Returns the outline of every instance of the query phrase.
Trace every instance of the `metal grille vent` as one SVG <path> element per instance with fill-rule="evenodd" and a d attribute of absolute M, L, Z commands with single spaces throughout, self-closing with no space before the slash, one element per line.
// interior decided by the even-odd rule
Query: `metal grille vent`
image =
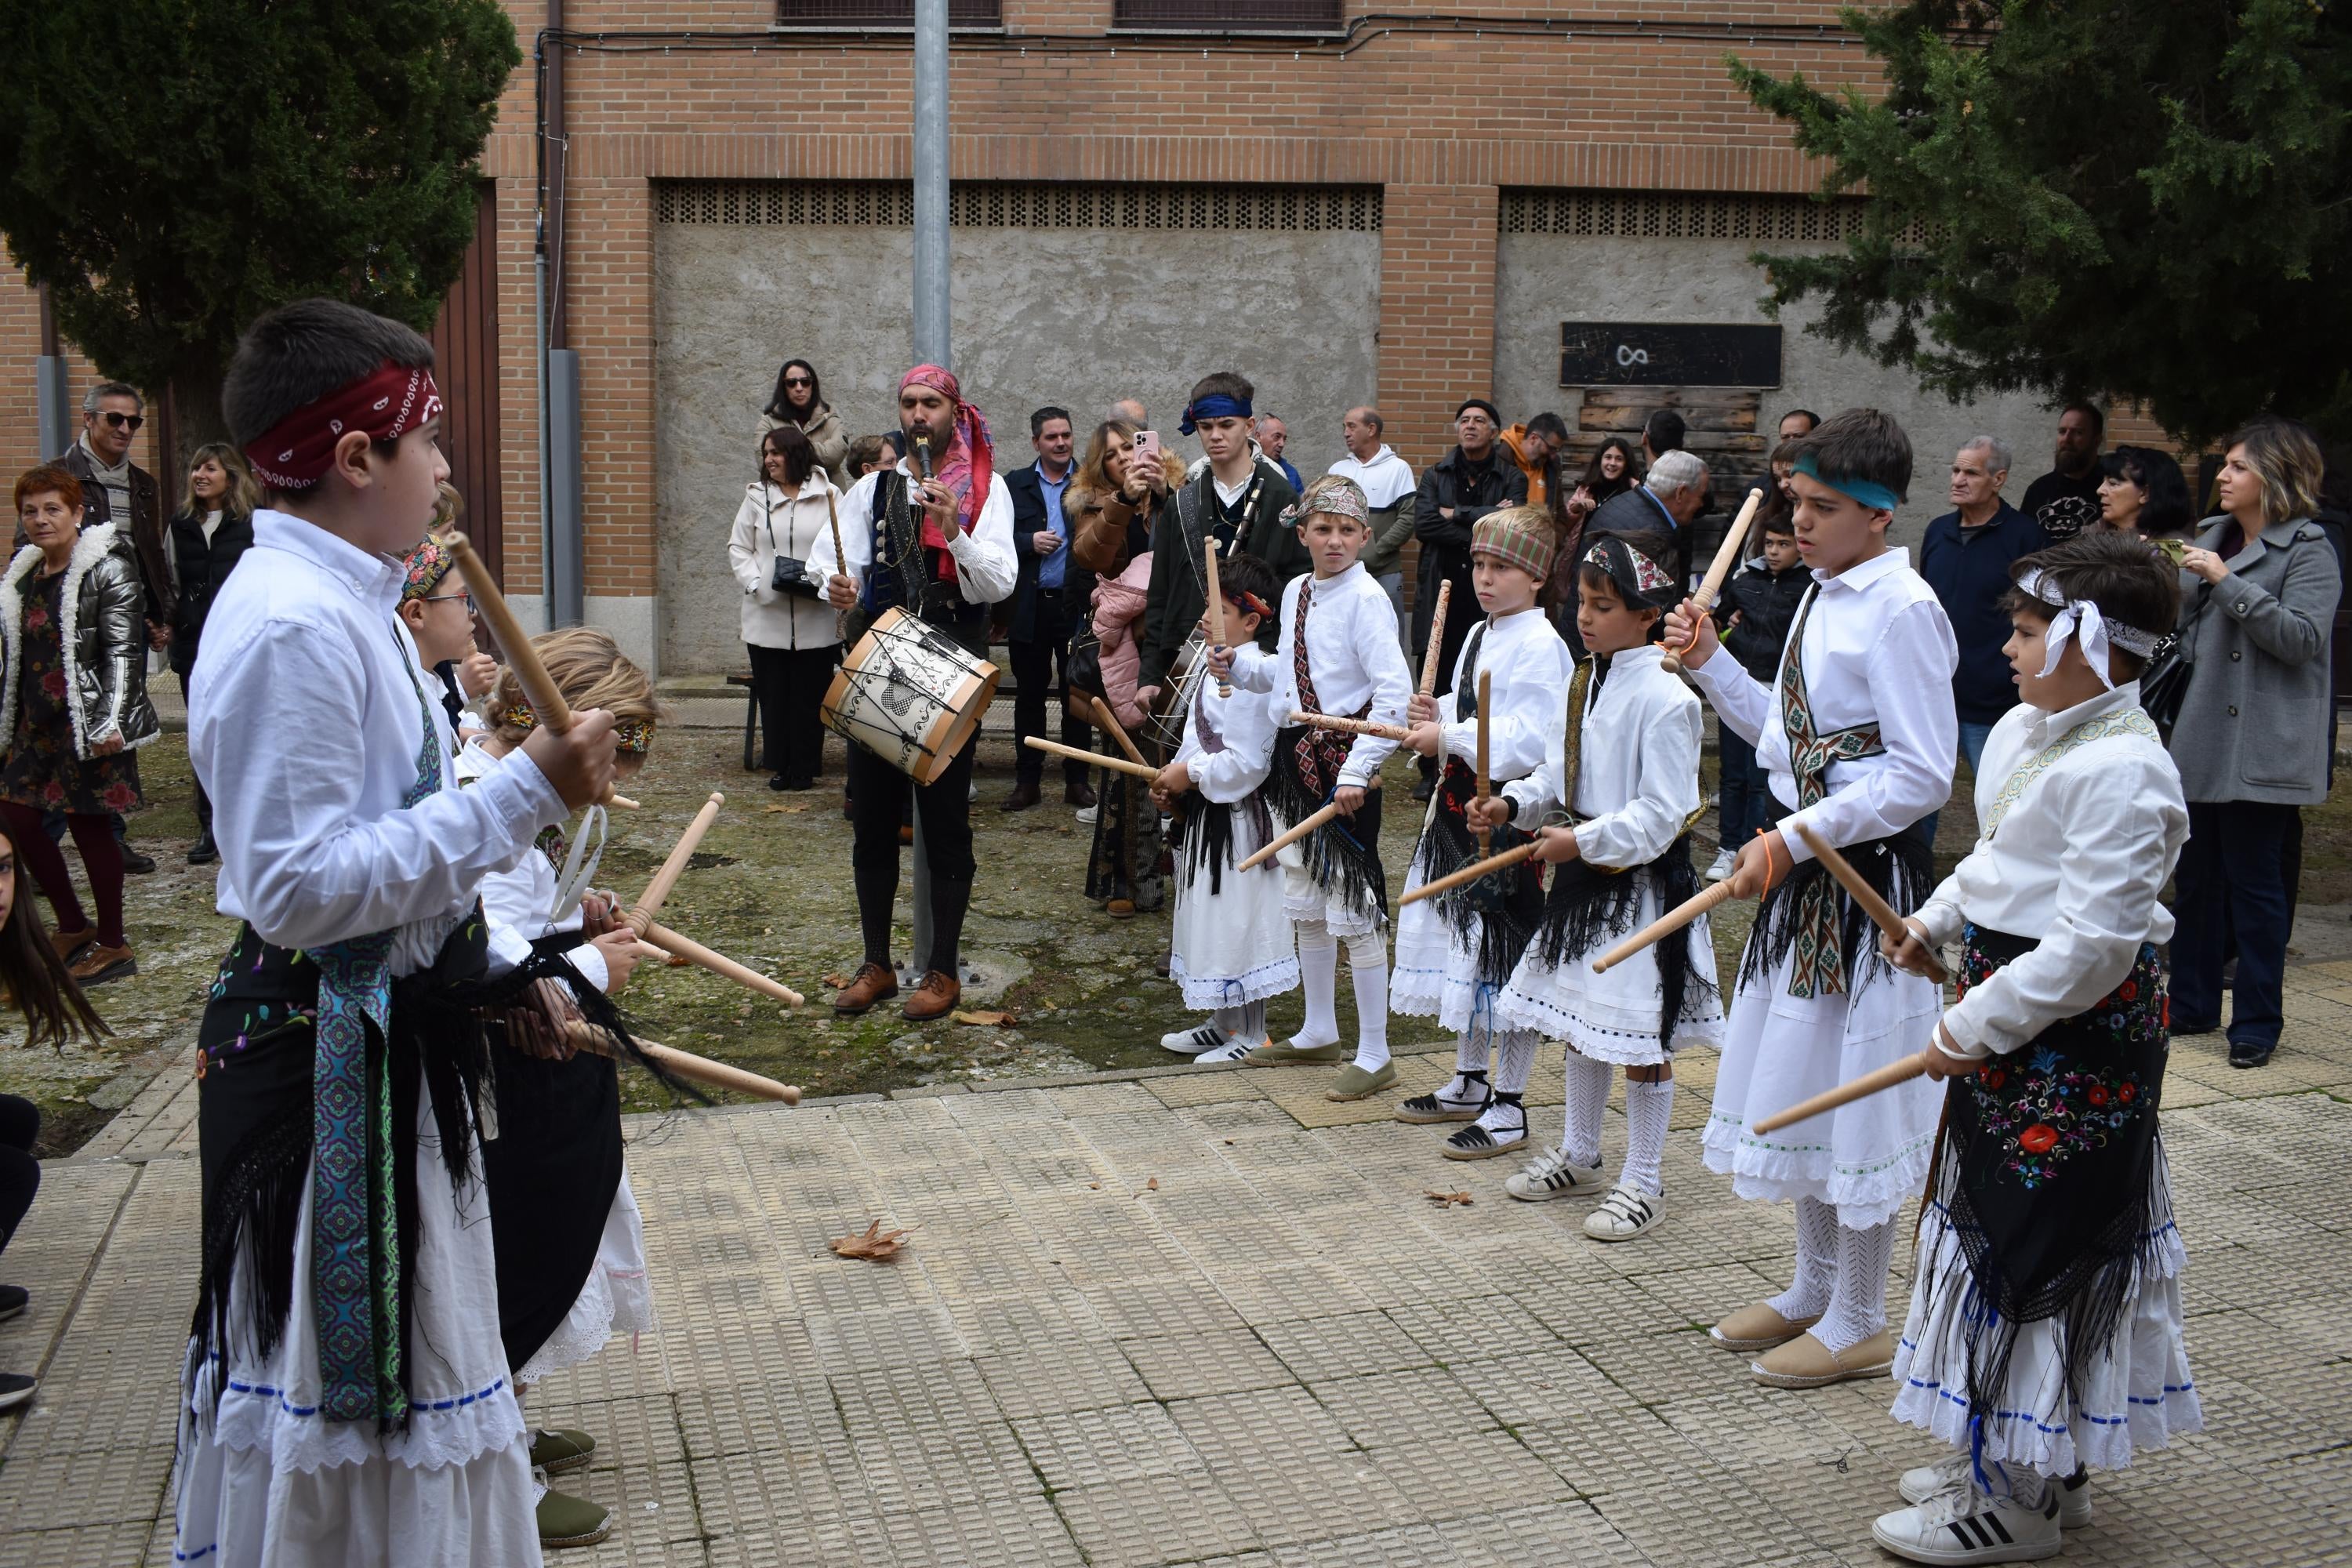
<path fill-rule="evenodd" d="M 950 220 L 951 226 L 1276 231 L 1333 230 L 1376 232 L 1381 227 L 1382 197 L 1378 188 L 965 183 L 950 188 Z M 656 216 L 660 224 L 712 225 L 912 226 L 911 184 L 879 182 L 662 182 L 656 186 Z"/>
<path fill-rule="evenodd" d="M 1501 195 L 1499 225 L 1504 234 L 1554 234 L 1581 237 L 1716 239 L 1769 242 L 1843 240 L 1860 232 L 1864 204 L 1859 200 L 1840 200 L 1824 204 L 1802 195 L 1639 192 L 1603 190 L 1507 190 Z"/>

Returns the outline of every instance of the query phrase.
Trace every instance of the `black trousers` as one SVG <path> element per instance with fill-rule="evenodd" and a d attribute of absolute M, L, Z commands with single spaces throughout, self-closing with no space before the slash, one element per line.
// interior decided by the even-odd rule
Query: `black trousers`
<path fill-rule="evenodd" d="M 201 837 L 210 837 L 213 815 L 212 805 L 200 779 L 194 779 L 192 773 L 195 812 Z M 190 674 L 181 674 L 178 679 L 183 689 L 184 703 L 187 697 L 190 684 Z M 122 830 L 118 817 L 118 842 L 122 841 Z"/>
<path fill-rule="evenodd" d="M 2289 851 L 2302 811 L 2294 805 L 2242 801 L 2189 804 L 2189 837 L 2175 870 L 2176 931 L 2170 946 L 2172 1016 L 2186 1025 L 2210 1028 L 2221 1016 L 2224 954 L 2234 941 L 2236 962 L 2230 1042 L 2274 1049 L 2283 1030 L 2283 971 L 2292 928 L 2294 895 L 2287 875 Z"/>
<path fill-rule="evenodd" d="M 785 649 L 746 644 L 751 665 L 753 696 L 759 706 L 762 738 L 762 765 L 794 784 L 804 785 L 822 773 L 824 729 L 818 713 L 841 651 L 837 644 L 817 648 Z"/>
<path fill-rule="evenodd" d="M 975 870 L 968 798 L 976 740 L 968 743 L 934 784 L 918 786 L 908 775 L 860 746 L 849 747 L 848 787 L 853 800 L 853 877 L 858 900 L 865 962 L 890 965 L 893 913 L 900 873 L 899 830 L 910 792 L 929 864 L 932 942 L 930 968 L 958 978 L 960 939 Z"/>
<path fill-rule="evenodd" d="M 12 1095 L 0 1095 L 0 1250 L 5 1247 L 33 1201 L 40 1182 L 40 1167 L 30 1152 L 40 1125 L 38 1109 L 31 1100 Z"/>
<path fill-rule="evenodd" d="M 1045 735 L 1047 693 L 1057 673 L 1066 684 L 1073 623 L 1063 590 L 1040 588 L 1036 594 L 1033 638 L 1009 641 L 1010 660 L 1016 685 L 1014 717 L 1017 780 L 1033 784 L 1041 780 L 1045 754 L 1025 746 L 1026 737 Z M 1087 750 L 1090 727 L 1072 717 L 1066 698 L 1060 738 L 1063 744 Z M 1065 760 L 1063 769 L 1066 781 L 1074 784 L 1086 779 L 1087 764 Z"/>

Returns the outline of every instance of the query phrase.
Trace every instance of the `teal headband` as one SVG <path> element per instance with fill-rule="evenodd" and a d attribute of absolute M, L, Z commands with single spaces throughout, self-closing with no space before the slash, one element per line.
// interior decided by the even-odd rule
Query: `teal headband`
<path fill-rule="evenodd" d="M 1894 511 L 1902 503 L 1892 489 L 1874 481 L 1853 477 L 1829 478 L 1820 473 L 1814 454 L 1806 451 L 1796 458 L 1793 470 L 1842 493 L 1868 508 Z"/>

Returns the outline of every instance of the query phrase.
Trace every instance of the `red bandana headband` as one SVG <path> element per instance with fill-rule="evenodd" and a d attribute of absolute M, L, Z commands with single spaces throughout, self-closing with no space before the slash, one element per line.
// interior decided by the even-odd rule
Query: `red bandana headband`
<path fill-rule="evenodd" d="M 377 442 L 389 442 L 440 416 L 443 405 L 429 367 L 404 368 L 387 363 L 368 375 L 300 407 L 244 448 L 250 466 L 270 487 L 282 490 L 303 489 L 318 483 L 331 468 L 335 446 L 347 431 L 357 428 Z"/>

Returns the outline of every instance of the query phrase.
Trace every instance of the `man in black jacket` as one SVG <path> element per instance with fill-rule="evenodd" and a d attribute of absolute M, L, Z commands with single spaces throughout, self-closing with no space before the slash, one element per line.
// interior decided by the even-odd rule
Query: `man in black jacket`
<path fill-rule="evenodd" d="M 1007 640 L 1015 684 L 1016 784 L 1000 809 L 1018 813 L 1040 803 L 1044 754 L 1024 745 L 1025 737 L 1045 733 L 1047 691 L 1057 671 L 1065 682 L 1073 629 L 1087 606 L 1066 597 L 1069 569 L 1070 530 L 1062 501 L 1073 475 L 1074 430 L 1067 410 L 1051 405 L 1033 411 L 1030 421 L 1036 462 L 1004 476 L 1013 504 L 1013 527 L 1018 566 Z M 1094 803 L 1084 763 L 1064 762 L 1065 801 L 1081 807 Z M 1089 727 L 1073 718 L 1065 695 L 1061 742 L 1087 750 Z"/>
<path fill-rule="evenodd" d="M 1283 584 L 1308 570 L 1310 561 L 1293 527 L 1280 515 L 1297 497 L 1280 468 L 1262 456 L 1252 436 L 1254 385 L 1238 373 L 1222 372 L 1197 382 L 1181 425 L 1182 434 L 1198 434 L 1204 455 L 1160 511 L 1152 534 L 1153 559 L 1145 613 L 1137 698 L 1149 710 L 1162 695 L 1177 656 L 1190 637 L 1206 605 L 1203 539 L 1213 534 L 1220 540 L 1220 555 L 1242 550 L 1269 563 Z"/>
<path fill-rule="evenodd" d="M 1479 518 L 1506 508 L 1527 504 L 1527 475 L 1498 449 L 1496 437 L 1502 423 L 1494 404 L 1474 396 L 1458 406 L 1455 423 L 1457 446 L 1423 474 L 1416 500 L 1415 535 L 1422 546 L 1412 629 L 1416 679 L 1426 651 L 1440 584 L 1454 583 L 1440 641 L 1439 682 L 1448 682 L 1464 640 L 1479 616 L 1471 564 L 1472 529 Z M 1428 799 L 1436 775 L 1436 759 L 1423 757 L 1414 799 Z"/>

